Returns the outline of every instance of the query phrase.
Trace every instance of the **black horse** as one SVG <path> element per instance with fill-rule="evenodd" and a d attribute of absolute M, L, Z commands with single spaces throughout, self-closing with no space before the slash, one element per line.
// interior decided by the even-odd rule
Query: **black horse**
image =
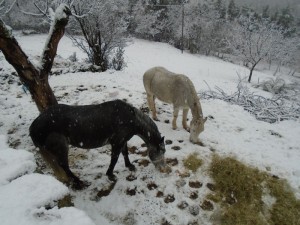
<path fill-rule="evenodd" d="M 30 127 L 30 135 L 35 146 L 39 147 L 41 153 L 44 159 L 49 163 L 58 179 L 67 183 L 72 183 L 76 189 L 82 188 L 84 184 L 80 179 L 71 172 L 68 162 L 68 150 L 70 145 L 86 149 L 100 147 L 110 143 L 112 147 L 111 161 L 106 174 L 110 180 L 117 180 L 113 172 L 121 151 L 125 160 L 125 165 L 130 171 L 135 170 L 135 166 L 129 161 L 128 154 L 127 142 L 132 136 L 137 135 L 143 139 L 147 146 L 150 159 L 161 172 L 170 172 L 170 168 L 166 164 L 164 158 L 165 149 L 164 140 L 161 136 L 155 123 L 146 115 L 136 108 L 120 100 L 115 100 L 96 105 L 71 106 L 60 104 L 49 107 L 46 111 L 42 112 L 33 122 Z"/>

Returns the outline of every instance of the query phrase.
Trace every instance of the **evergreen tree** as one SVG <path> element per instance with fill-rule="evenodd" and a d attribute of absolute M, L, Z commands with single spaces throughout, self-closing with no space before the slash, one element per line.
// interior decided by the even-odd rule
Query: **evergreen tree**
<path fill-rule="evenodd" d="M 236 5 L 234 0 L 230 0 L 230 3 L 229 3 L 227 11 L 228 19 L 231 21 L 235 20 L 239 15 L 239 9 Z"/>
<path fill-rule="evenodd" d="M 290 36 L 295 32 L 294 23 L 294 16 L 293 16 L 289 7 L 287 7 L 282 9 L 277 21 L 278 25 L 282 27 L 283 29 L 287 31 L 286 34 L 286 36 Z"/>
<path fill-rule="evenodd" d="M 262 17 L 263 19 L 267 19 L 270 18 L 270 10 L 268 5 L 264 7 L 263 6 Z"/>
<path fill-rule="evenodd" d="M 226 15 L 226 8 L 224 3 L 223 0 L 217 0 L 215 4 L 215 10 L 218 12 L 220 20 L 221 19 L 225 19 Z"/>
<path fill-rule="evenodd" d="M 271 17 L 271 21 L 274 22 L 276 21 L 277 22 L 279 14 L 278 10 L 277 9 Z"/>

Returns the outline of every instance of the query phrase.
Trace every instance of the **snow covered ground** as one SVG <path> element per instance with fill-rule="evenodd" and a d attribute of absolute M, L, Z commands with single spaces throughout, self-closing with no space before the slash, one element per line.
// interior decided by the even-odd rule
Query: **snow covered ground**
<path fill-rule="evenodd" d="M 69 161 L 72 170 L 83 180 L 92 184 L 84 191 L 72 191 L 53 178 L 52 173 L 44 164 L 28 135 L 28 129 L 34 118 L 38 115 L 38 111 L 30 97 L 15 80 L 5 76 L 14 71 L 0 53 L 0 73 L 1 77 L 0 92 L 0 216 L 2 225 L 29 224 L 135 224 L 139 225 L 152 224 L 185 224 L 196 222 L 200 224 L 212 224 L 209 218 L 214 212 L 199 208 L 210 190 L 206 185 L 213 182 L 207 172 L 213 151 L 225 156 L 234 156 L 243 162 L 287 180 L 293 188 L 296 194 L 300 199 L 300 121 L 288 121 L 272 124 L 256 120 L 254 116 L 245 111 L 240 107 L 218 100 L 201 100 L 204 116 L 210 116 L 205 125 L 205 131 L 199 136 L 204 146 L 193 145 L 189 141 L 189 134 L 179 126 L 178 130 L 172 130 L 171 124 L 164 121 L 172 119 L 172 107 L 156 100 L 160 122 L 155 122 L 166 140 L 171 140 L 172 144 L 166 145 L 166 159 L 177 159 L 178 164 L 172 166 L 172 173 L 168 175 L 159 173 L 151 163 L 147 164 L 148 158 L 139 154 L 146 150 L 141 139 L 134 136 L 129 142 L 129 147 L 137 149 L 129 157 L 138 169 L 132 173 L 124 167 L 124 158 L 120 157 L 115 169 L 118 180 L 114 187 L 105 176 L 110 160 L 110 146 L 87 150 L 71 148 Z M 246 68 L 213 58 L 183 53 L 167 44 L 138 40 L 134 40 L 125 48 L 125 59 L 128 66 L 122 71 L 109 71 L 102 73 L 73 73 L 49 77 L 50 84 L 60 103 L 75 104 L 93 104 L 118 98 L 125 99 L 137 108 L 146 107 L 146 97 L 142 81 L 143 72 L 154 66 L 163 66 L 171 71 L 187 75 L 193 82 L 197 91 L 208 90 L 206 83 L 212 88 L 218 86 L 228 93 L 235 93 L 239 75 L 244 78 L 249 74 Z M 37 60 L 36 56 L 41 54 L 46 36 L 42 35 L 16 37 L 31 60 Z M 185 171 L 182 160 L 189 154 L 196 152 L 204 160 L 204 164 L 197 172 Z M 74 51 L 81 60 L 86 56 L 74 47 L 69 39 L 64 37 L 59 45 L 58 55 L 67 59 Z M 69 193 L 72 197 L 75 207 L 61 208 L 53 207 L 56 201 Z M 253 76 L 253 83 L 270 78 L 269 74 L 256 71 Z M 257 94 L 270 97 L 271 94 L 249 86 L 250 90 Z M 199 181 L 204 185 L 199 188 L 190 187 L 189 181 Z M 183 210 L 176 206 L 185 201 L 189 206 Z M 108 196 L 102 196 L 103 190 L 112 189 Z M 293 78 L 283 77 L 288 82 L 300 81 Z M 180 177 L 183 172 L 189 172 L 190 177 Z M 194 215 L 190 214 L 198 206 L 199 212 Z M 198 195 L 197 199 L 190 198 L 192 192 Z M 179 146 L 181 150 L 173 150 L 173 146 Z M 36 168 L 46 174 L 37 174 Z M 214 206 L 216 212 L 218 206 Z"/>

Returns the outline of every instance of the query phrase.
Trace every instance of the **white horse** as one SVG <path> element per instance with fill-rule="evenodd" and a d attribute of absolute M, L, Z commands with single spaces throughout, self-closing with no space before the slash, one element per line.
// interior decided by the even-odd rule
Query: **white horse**
<path fill-rule="evenodd" d="M 155 67 L 146 71 L 143 77 L 143 81 L 144 85 L 147 95 L 147 99 L 149 107 L 152 112 L 152 116 L 154 120 L 158 120 L 157 118 L 155 104 L 155 97 L 162 101 L 173 105 L 174 110 L 173 115 L 172 128 L 177 129 L 176 123 L 179 111 L 179 109 L 183 109 L 183 113 L 182 124 L 184 129 L 190 132 L 190 141 L 194 143 L 199 143 L 198 135 L 204 130 L 204 124 L 208 118 L 203 118 L 202 108 L 194 86 L 190 79 L 186 75 L 176 74 L 171 72 L 162 67 Z M 192 119 L 189 128 L 187 124 L 187 116 L 189 109 L 191 109 L 192 115 Z"/>

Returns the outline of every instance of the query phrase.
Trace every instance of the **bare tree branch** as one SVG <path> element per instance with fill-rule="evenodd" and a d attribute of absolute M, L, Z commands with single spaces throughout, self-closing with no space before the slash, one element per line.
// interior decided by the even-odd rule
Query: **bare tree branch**
<path fill-rule="evenodd" d="M 0 49 L 3 53 L 6 59 L 16 70 L 22 82 L 29 90 L 33 99 L 38 107 L 39 111 L 43 111 L 51 105 L 57 104 L 57 101 L 50 86 L 48 82 L 48 77 L 53 64 L 53 61 L 57 51 L 58 44 L 60 40 L 64 34 L 65 28 L 68 22 L 69 16 L 71 14 L 70 10 L 67 5 L 62 4 L 56 9 L 54 18 L 42 57 L 41 67 L 35 67 L 30 61 L 27 56 L 22 50 L 18 43 L 12 34 L 10 29 L 9 29 L 0 18 Z"/>
<path fill-rule="evenodd" d="M 237 91 L 232 94 L 228 94 L 223 90 L 219 87 L 215 87 L 216 91 L 214 91 L 208 86 L 210 90 L 201 92 L 199 94 L 202 99 L 219 99 L 230 103 L 241 106 L 247 111 L 254 115 L 256 119 L 271 123 L 273 123 L 284 120 L 294 120 L 300 118 L 300 107 L 299 103 L 291 103 L 285 99 L 289 96 L 278 95 L 274 95 L 274 97 L 270 99 L 262 96 L 256 95 L 252 92 L 248 88 L 240 78 L 237 87 Z"/>
<path fill-rule="evenodd" d="M 7 0 L 2 0 L 4 1 L 0 2 L 0 12 L 3 16 L 4 15 L 8 13 L 12 10 L 13 6 L 15 5 L 17 0 L 15 0 L 7 7 L 5 7 L 5 1 Z M 2 14 L 1 11 L 4 11 Z M 6 10 L 4 9 L 7 8 Z"/>

